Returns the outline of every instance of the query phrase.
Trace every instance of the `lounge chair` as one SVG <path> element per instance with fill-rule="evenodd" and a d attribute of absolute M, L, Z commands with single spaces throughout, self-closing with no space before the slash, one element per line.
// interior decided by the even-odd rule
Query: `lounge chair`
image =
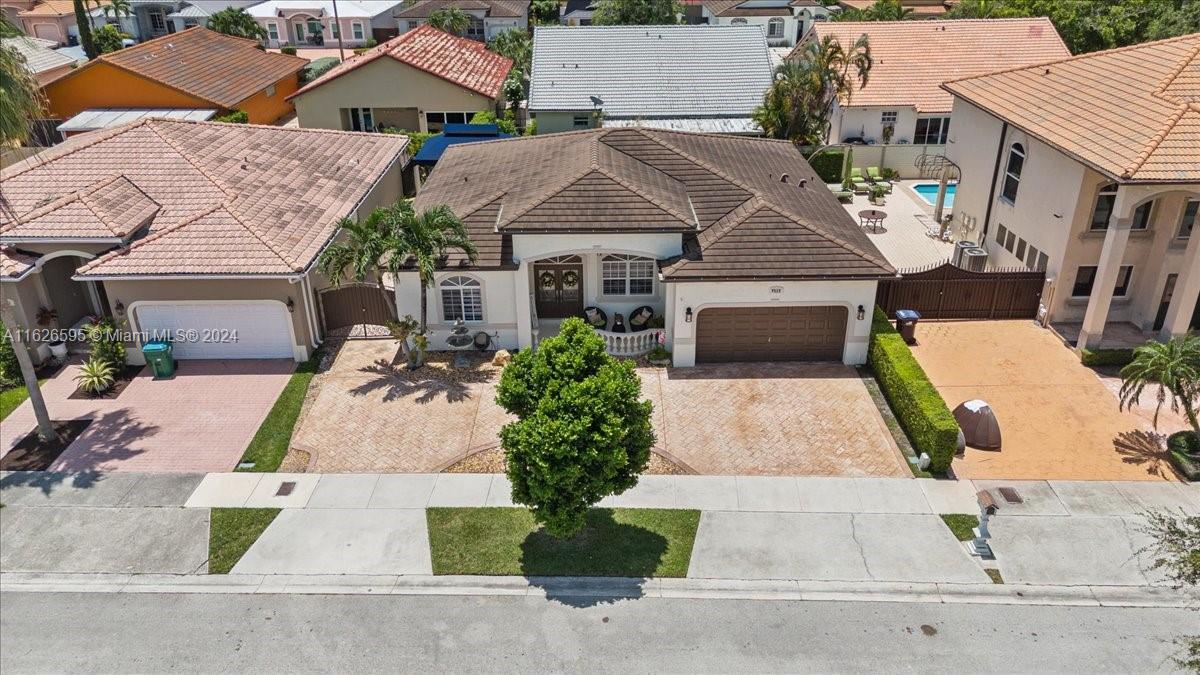
<path fill-rule="evenodd" d="M 589 306 L 584 309 L 582 318 L 590 325 L 594 328 L 601 330 L 606 330 L 608 319 L 607 315 L 601 308 Z"/>
<path fill-rule="evenodd" d="M 854 195 L 853 191 L 845 190 L 840 186 L 829 186 L 832 193 L 839 201 L 852 201 Z"/>
<path fill-rule="evenodd" d="M 654 317 L 653 309 L 649 306 L 640 306 L 630 313 L 628 323 L 631 332 L 636 332 L 648 329 L 650 320 Z"/>
<path fill-rule="evenodd" d="M 884 179 L 879 168 L 877 167 L 867 167 L 866 171 L 867 177 L 873 184 L 878 185 L 884 188 L 885 192 L 890 193 L 892 190 L 892 183 Z"/>
<path fill-rule="evenodd" d="M 855 194 L 867 194 L 869 191 L 870 183 L 868 182 L 863 174 L 861 169 L 857 168 L 852 168 L 850 174 L 850 179 L 854 187 Z"/>

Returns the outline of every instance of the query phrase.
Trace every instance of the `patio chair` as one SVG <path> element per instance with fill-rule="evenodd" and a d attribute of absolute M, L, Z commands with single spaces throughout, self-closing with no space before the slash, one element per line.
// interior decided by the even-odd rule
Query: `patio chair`
<path fill-rule="evenodd" d="M 649 306 L 640 306 L 630 313 L 628 322 L 629 324 L 630 332 L 635 332 L 642 331 L 647 329 L 650 321 L 654 315 L 653 309 Z"/>
<path fill-rule="evenodd" d="M 582 318 L 590 325 L 594 328 L 601 330 L 607 329 L 608 319 L 607 314 L 601 309 L 597 307 L 589 306 L 584 309 Z"/>
<path fill-rule="evenodd" d="M 854 187 L 854 194 L 868 194 L 870 185 L 863 174 L 861 169 L 857 168 L 852 168 L 850 174 L 850 179 Z"/>
<path fill-rule="evenodd" d="M 892 190 L 892 183 L 883 178 L 879 167 L 867 167 L 866 171 L 868 179 L 874 184 L 884 188 L 885 192 L 890 193 Z"/>
<path fill-rule="evenodd" d="M 830 186 L 830 189 L 833 195 L 841 202 L 849 202 L 853 200 L 854 193 L 851 191 L 845 190 L 838 186 Z"/>

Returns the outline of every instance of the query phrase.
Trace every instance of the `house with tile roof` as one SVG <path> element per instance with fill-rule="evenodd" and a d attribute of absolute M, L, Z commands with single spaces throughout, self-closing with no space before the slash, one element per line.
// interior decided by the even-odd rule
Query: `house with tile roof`
<path fill-rule="evenodd" d="M 427 23 L 430 15 L 439 10 L 452 7 L 462 11 L 469 16 L 469 23 L 461 36 L 486 43 L 505 31 L 516 29 L 528 31 L 531 0 L 411 0 L 395 11 L 394 14 L 400 34 L 416 29 Z"/>
<path fill-rule="evenodd" d="M 302 127 L 366 131 L 389 129 L 439 133 L 445 124 L 467 124 L 477 111 L 499 112 L 505 104 L 502 85 L 513 65 L 513 61 L 488 50 L 483 43 L 447 33 L 425 25 L 397 37 L 339 64 L 289 97 L 296 107 L 298 121 Z"/>
<path fill-rule="evenodd" d="M 167 14 L 166 19 L 171 22 L 174 33 L 196 26 L 207 26 L 212 15 L 230 8 L 241 9 L 246 9 L 261 2 L 261 0 L 191 0 L 181 3 L 179 8 Z"/>
<path fill-rule="evenodd" d="M 564 318 L 580 316 L 594 322 L 612 354 L 637 355 L 664 341 L 678 367 L 715 361 L 782 360 L 865 362 L 877 280 L 896 276 L 894 270 L 816 175 L 793 143 L 768 139 L 641 128 L 606 128 L 449 146 L 413 204 L 417 210 L 446 203 L 465 224 L 479 252 L 475 262 L 451 253 L 438 270 L 427 299 L 434 331 L 433 346 L 441 350 L 455 321 L 489 334 L 497 347 L 528 347 L 555 333 Z M 398 312 L 416 314 L 421 296 L 416 272 L 404 272 L 396 283 Z M 663 319 L 662 329 L 635 330 L 634 318 L 650 314 Z"/>
<path fill-rule="evenodd" d="M 762 132 L 752 120 L 753 110 L 760 105 L 772 78 L 771 61 L 763 31 L 757 26 L 541 26 L 535 27 L 528 107 L 540 134 L 602 126 L 639 126 L 694 131 L 758 135 Z"/>
<path fill-rule="evenodd" d="M 1045 317 L 1081 347 L 1108 346 L 1119 323 L 1164 338 L 1200 328 L 1200 238 L 1195 231 L 1200 201 L 1200 32 L 1185 36 L 1062 59 L 944 83 L 943 90 L 953 96 L 954 127 L 949 133 L 947 155 L 962 170 L 954 204 L 954 226 L 958 237 L 982 243 L 993 266 L 1019 265 L 1046 270 L 1051 286 L 1043 295 Z"/>
<path fill-rule="evenodd" d="M 344 47 L 360 47 L 372 40 L 382 41 L 395 35 L 395 24 L 391 14 L 402 4 L 402 0 L 328 0 L 267 0 L 246 9 L 267 33 L 266 46 L 275 48 L 285 45 L 300 47 L 337 47 L 339 35 Z"/>
<path fill-rule="evenodd" d="M 33 74 L 39 83 L 43 85 L 67 73 L 78 64 L 74 57 L 56 50 L 54 41 L 22 36 L 10 38 L 5 38 L 4 45 L 13 49 L 24 57 L 26 69 Z"/>
<path fill-rule="evenodd" d="M 75 137 L 0 172 L 0 292 L 13 303 L 22 328 L 69 330 L 95 316 L 107 316 L 129 328 L 130 361 L 141 362 L 140 346 L 146 337 L 171 336 L 176 358 L 281 358 L 303 361 L 324 338 L 323 317 L 336 307 L 317 308 L 330 284 L 313 270 L 320 252 L 338 237 L 341 218 L 357 219 L 402 197 L 402 173 L 408 161 L 407 137 L 265 126 L 145 118 L 136 122 Z M 48 325 L 36 322 L 41 307 L 54 310 L 57 318 Z M 33 353 L 42 352 L 42 342 L 34 342 Z"/>
<path fill-rule="evenodd" d="M 201 27 L 195 27 L 100 56 L 45 86 L 49 117 L 64 121 L 85 110 L 151 108 L 241 110 L 247 113 L 251 123 L 272 123 L 292 112 L 293 108 L 287 97 L 298 89 L 300 73 L 308 63 L 307 59 L 260 50 L 256 41 L 224 35 Z"/>
<path fill-rule="evenodd" d="M 903 9 L 911 11 L 910 19 L 936 19 L 941 17 L 957 4 L 958 0 L 898 0 Z M 841 10 L 866 10 L 875 4 L 878 0 L 836 0 L 836 7 Z"/>
<path fill-rule="evenodd" d="M 34 2 L 28 2 L 24 0 L 5 0 L 2 4 L 5 13 L 11 20 L 15 17 L 14 25 L 18 26 L 28 36 L 52 41 L 58 46 L 64 46 L 78 44 L 79 32 L 74 12 L 74 0 L 42 0 Z M 96 19 L 102 21 L 103 14 L 99 7 L 91 10 L 92 16 Z"/>
<path fill-rule="evenodd" d="M 764 31 L 768 45 L 776 48 L 793 47 L 815 22 L 828 20 L 829 16 L 837 11 L 818 0 L 683 0 L 683 23 L 726 26 L 751 25 L 758 26 Z"/>
<path fill-rule="evenodd" d="M 830 118 L 829 141 L 868 144 L 879 147 L 854 151 L 857 166 L 889 166 L 907 177 L 915 174 L 915 158 L 921 154 L 942 155 L 951 123 L 952 97 L 940 87 L 945 81 L 1071 56 L 1069 51 L 1048 18 L 1041 17 L 1012 19 L 907 21 L 886 22 L 817 22 L 788 58 L 798 61 L 813 44 L 831 37 L 847 48 L 864 35 L 868 37 L 874 62 L 864 87 L 859 84 L 856 73 L 851 72 L 852 86 L 850 96 L 836 104 Z"/>

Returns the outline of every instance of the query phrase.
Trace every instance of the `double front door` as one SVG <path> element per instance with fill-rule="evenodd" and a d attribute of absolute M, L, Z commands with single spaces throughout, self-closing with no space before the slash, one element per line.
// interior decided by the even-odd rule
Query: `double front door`
<path fill-rule="evenodd" d="M 551 262 L 535 263 L 533 267 L 537 316 L 542 319 L 563 318 L 583 315 L 583 269 L 582 260 L 577 256 L 566 256 Z"/>

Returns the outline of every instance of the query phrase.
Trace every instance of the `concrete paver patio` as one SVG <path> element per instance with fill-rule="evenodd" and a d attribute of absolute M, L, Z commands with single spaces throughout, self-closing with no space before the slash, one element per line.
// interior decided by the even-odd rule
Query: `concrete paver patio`
<path fill-rule="evenodd" d="M 191 360 L 180 362 L 176 375 L 169 380 L 154 381 L 149 368 L 144 368 L 116 399 L 69 399 L 76 388 L 77 365 L 67 365 L 41 387 L 53 420 L 92 419 L 92 423 L 49 467 L 54 471 L 210 472 L 233 469 L 295 369 L 294 362 L 282 360 Z M 5 454 L 37 426 L 31 404 L 27 400 L 0 424 L 0 454 Z"/>
<path fill-rule="evenodd" d="M 867 390 L 855 370 L 839 364 L 712 364 L 685 369 L 639 369 L 644 396 L 653 403 L 658 450 L 697 473 L 721 475 L 819 475 L 904 476 L 911 475 Z M 437 472 L 474 451 L 497 446 L 499 429 L 511 419 L 493 400 L 500 370 L 477 360 L 468 368 L 457 370 L 451 378 L 430 367 L 410 373 L 393 365 L 398 347 L 392 340 L 346 341 L 329 370 L 315 379 L 309 402 L 293 437 L 293 447 L 311 454 L 310 470 L 321 472 Z"/>

